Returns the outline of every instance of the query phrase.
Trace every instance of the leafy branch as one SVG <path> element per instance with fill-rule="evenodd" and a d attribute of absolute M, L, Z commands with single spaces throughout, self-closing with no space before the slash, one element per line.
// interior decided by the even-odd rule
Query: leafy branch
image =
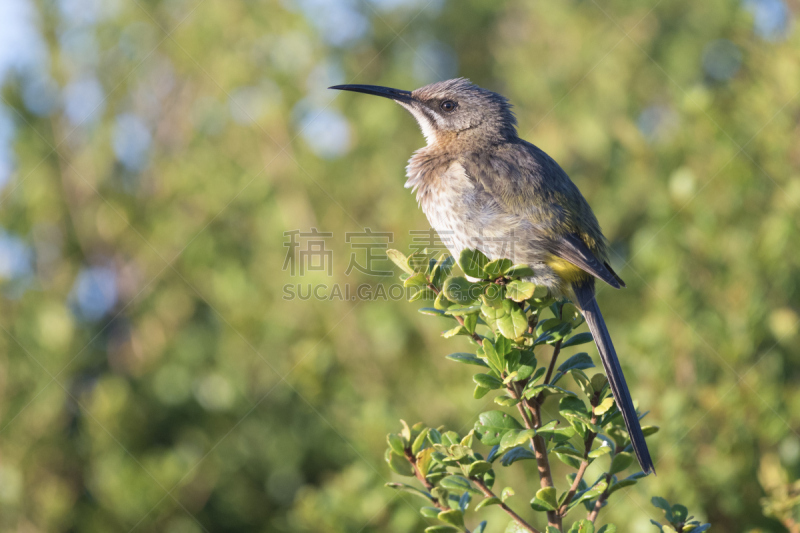
<path fill-rule="evenodd" d="M 596 365 L 585 351 L 574 354 L 558 365 L 561 351 L 591 342 L 591 333 L 574 333 L 584 320 L 573 304 L 553 299 L 545 289 L 525 280 L 534 276 L 531 268 L 502 259 L 491 261 L 478 251 L 465 250 L 457 261 L 466 276 L 453 275 L 454 258 L 420 251 L 407 257 L 397 250 L 388 250 L 389 257 L 405 272 L 400 276 L 411 295 L 408 300 L 433 302 L 419 312 L 456 323 L 442 334 L 447 338 L 464 335 L 474 350 L 447 355 L 449 360 L 478 367 L 481 371 L 473 376 L 475 400 L 495 391 L 499 393 L 493 401 L 505 410 L 491 410 L 480 414 L 472 430 L 465 435 L 419 423 L 387 436 L 386 460 L 390 468 L 399 475 L 415 478 L 422 488 L 403 483 L 388 483 L 388 487 L 413 493 L 427 501 L 420 511 L 424 517 L 438 519 L 439 524 L 428 527 L 425 533 L 468 532 L 465 516 L 474 498 L 481 498 L 472 511 L 498 505 L 511 519 L 506 532 L 553 533 L 594 533 L 597 517 L 614 492 L 637 483 L 645 475 L 639 472 L 620 478 L 623 472 L 635 464 L 629 439 L 603 373 L 586 374 Z M 498 471 L 525 460 L 535 460 L 539 477 L 539 488 L 527 505 L 533 513 L 512 509 L 513 487 L 504 487 L 498 495 L 493 491 Z M 554 482 L 551 460 L 557 459 L 575 471 L 568 476 L 569 486 L 560 492 Z M 606 456 L 610 457 L 604 471 L 592 484 L 586 482 L 586 472 L 595 461 Z M 584 507 L 587 516 L 574 522 L 568 531 L 563 528 L 564 518 L 577 508 Z M 545 420 L 543 405 L 558 397 L 556 418 Z M 676 531 L 704 531 L 697 521 L 684 521 Z M 543 529 L 532 522 L 537 512 L 545 515 L 547 524 Z M 614 533 L 617 528 L 607 523 L 597 533 Z M 482 533 L 488 524 L 484 519 L 471 532 Z M 670 507 L 671 516 L 684 517 L 680 507 Z M 643 427 L 646 437 L 654 434 L 658 427 Z M 549 353 L 546 367 L 538 362 Z M 571 380 L 574 390 L 564 384 Z"/>

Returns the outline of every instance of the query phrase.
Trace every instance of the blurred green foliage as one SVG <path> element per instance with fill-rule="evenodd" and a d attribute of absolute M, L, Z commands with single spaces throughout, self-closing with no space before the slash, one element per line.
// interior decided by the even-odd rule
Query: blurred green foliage
<path fill-rule="evenodd" d="M 0 529 L 11 531 L 418 531 L 431 523 L 418 515 L 418 503 L 384 488 L 393 478 L 383 460 L 384 437 L 401 417 L 464 431 L 491 400 L 470 399 L 470 368 L 450 363 L 441 331 L 404 302 L 387 299 L 285 299 L 284 285 L 390 283 L 348 268 L 354 249 L 345 232 L 391 232 L 393 248 L 410 252 L 416 231 L 430 227 L 403 186 L 405 161 L 424 142 L 412 118 L 388 102 L 325 91 L 333 83 L 369 83 L 408 88 L 459 74 L 511 98 L 524 136 L 558 160 L 588 198 L 614 248 L 613 266 L 629 284 L 625 291 L 601 290 L 599 298 L 635 397 L 662 429 L 650 442 L 660 476 L 632 489 L 602 512 L 623 531 L 649 531 L 665 514 L 648 504 L 653 494 L 691 503 L 694 513 L 721 531 L 784 531 L 786 502 L 800 473 L 799 213 L 800 199 L 800 36 L 794 27 L 796 3 L 773 0 L 553 2 L 428 0 L 3 0 L 0 5 L 0 274 L 2 281 L 0 348 Z M 288 230 L 331 232 L 332 274 L 317 269 L 294 277 L 286 267 Z M 524 470 L 508 483 L 522 487 L 535 479 L 535 470 Z"/>

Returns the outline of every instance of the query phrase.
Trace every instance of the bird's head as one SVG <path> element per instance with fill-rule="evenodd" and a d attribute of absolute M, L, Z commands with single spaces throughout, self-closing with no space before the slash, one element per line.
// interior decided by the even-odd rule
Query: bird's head
<path fill-rule="evenodd" d="M 455 138 L 472 138 L 487 141 L 509 139 L 516 137 L 516 120 L 507 99 L 501 95 L 479 87 L 463 77 L 434 83 L 415 90 L 409 91 L 369 85 L 341 85 L 330 87 L 331 89 L 346 90 L 390 98 L 404 107 L 416 118 L 429 145 Z"/>

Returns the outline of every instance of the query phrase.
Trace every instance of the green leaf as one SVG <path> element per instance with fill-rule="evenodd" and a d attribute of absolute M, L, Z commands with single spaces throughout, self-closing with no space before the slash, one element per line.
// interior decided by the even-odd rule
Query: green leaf
<path fill-rule="evenodd" d="M 412 445 L 411 450 L 412 454 L 416 456 L 417 454 L 422 448 L 425 442 L 426 437 L 429 429 L 425 428 L 417 435 Z"/>
<path fill-rule="evenodd" d="M 543 334 L 548 331 L 554 329 L 560 325 L 561 323 L 560 319 L 556 318 L 548 318 L 550 319 L 543 320 L 538 323 L 534 333 L 538 336 L 544 335 Z"/>
<path fill-rule="evenodd" d="M 510 277 L 529 278 L 534 276 L 535 274 L 532 268 L 527 265 L 522 264 L 518 264 L 510 267 L 506 272 L 506 276 Z"/>
<path fill-rule="evenodd" d="M 430 276 L 431 282 L 434 286 L 440 286 L 443 280 L 450 275 L 455 260 L 449 254 L 445 254 L 436 261 L 434 266 L 431 270 Z"/>
<path fill-rule="evenodd" d="M 418 273 L 425 273 L 429 270 L 431 255 L 425 250 L 421 251 L 415 252 L 408 256 L 406 263 L 409 268 Z"/>
<path fill-rule="evenodd" d="M 414 270 L 409 267 L 407 261 L 407 257 L 401 252 L 397 250 L 393 249 L 387 249 L 386 252 L 387 257 L 405 272 L 410 275 L 414 275 Z"/>
<path fill-rule="evenodd" d="M 558 446 L 552 449 L 554 452 L 563 454 L 575 457 L 582 459 L 583 457 L 583 453 L 579 451 L 573 446 L 568 443 L 567 444 Z"/>
<path fill-rule="evenodd" d="M 555 487 L 546 487 L 548 488 L 543 488 L 538 491 L 530 504 L 533 509 L 537 511 L 552 511 L 556 510 L 558 506 L 557 499 L 557 493 Z"/>
<path fill-rule="evenodd" d="M 615 405 L 614 398 L 611 396 L 609 396 L 593 408 L 593 412 L 597 415 L 603 415 L 608 411 Z"/>
<path fill-rule="evenodd" d="M 507 395 L 501 395 L 494 398 L 494 402 L 502 406 L 508 407 L 512 407 L 518 404 L 520 400 Z"/>
<path fill-rule="evenodd" d="M 461 439 L 455 431 L 445 431 L 442 435 L 442 443 L 446 446 L 451 446 L 454 444 L 459 444 L 461 441 Z"/>
<path fill-rule="evenodd" d="M 421 490 L 417 488 L 406 484 L 400 483 L 386 483 L 385 486 L 396 490 L 401 490 L 421 497 L 425 499 L 429 502 L 432 500 L 433 496 L 429 493 Z"/>
<path fill-rule="evenodd" d="M 406 421 L 401 419 L 400 421 L 402 425 L 402 429 L 400 434 L 403 438 L 405 442 L 408 442 L 412 440 L 411 431 L 411 430 Z"/>
<path fill-rule="evenodd" d="M 420 513 L 423 517 L 428 518 L 435 518 L 439 515 L 437 514 L 441 511 L 437 508 L 435 507 L 423 507 L 420 509 Z"/>
<path fill-rule="evenodd" d="M 497 326 L 502 335 L 510 339 L 516 339 L 522 336 L 527 329 L 528 325 L 526 316 L 519 307 L 509 300 L 504 300 L 503 307 L 504 314 L 497 318 Z"/>
<path fill-rule="evenodd" d="M 545 532 L 546 533 L 561 533 L 558 529 L 552 526 L 547 526 Z"/>
<path fill-rule="evenodd" d="M 473 375 L 473 381 L 478 385 L 482 387 L 494 390 L 499 389 L 503 387 L 503 382 L 499 379 L 491 375 L 487 374 L 479 374 L 481 373 Z"/>
<path fill-rule="evenodd" d="M 466 353 L 460 352 L 447 355 L 446 359 L 462 363 L 467 364 L 485 367 L 489 366 L 486 362 L 479 358 L 475 355 L 471 353 Z"/>
<path fill-rule="evenodd" d="M 590 332 L 584 332 L 573 335 L 562 343 L 562 348 L 566 348 L 592 342 L 593 338 Z"/>
<path fill-rule="evenodd" d="M 454 509 L 449 510 L 440 512 L 438 515 L 439 520 L 458 528 L 463 528 L 464 524 L 463 514 L 460 510 Z"/>
<path fill-rule="evenodd" d="M 502 490 L 501 495 L 501 500 L 504 502 L 510 497 L 515 495 L 515 491 L 510 487 L 506 487 Z"/>
<path fill-rule="evenodd" d="M 536 367 L 535 366 L 536 362 L 534 358 L 534 365 L 522 364 L 517 368 L 517 375 L 514 381 L 521 381 L 529 379 L 533 373 Z"/>
<path fill-rule="evenodd" d="M 510 354 L 516 348 L 516 344 L 512 341 L 507 338 L 501 335 L 496 337 L 494 344 L 496 350 L 499 355 L 504 357 Z"/>
<path fill-rule="evenodd" d="M 438 525 L 434 526 L 427 527 L 424 531 L 426 533 L 449 533 L 456 532 L 460 531 L 460 529 L 452 526 L 446 525 Z"/>
<path fill-rule="evenodd" d="M 431 489 L 432 495 L 442 504 L 447 505 L 448 499 L 448 492 L 446 488 L 440 486 L 436 486 Z"/>
<path fill-rule="evenodd" d="M 520 460 L 535 459 L 535 455 L 526 447 L 519 446 L 510 450 L 503 455 L 501 460 L 501 464 L 506 467 Z"/>
<path fill-rule="evenodd" d="M 671 522 L 673 521 L 672 508 L 665 498 L 655 496 L 651 500 L 652 505 L 663 510 L 665 514 L 667 521 Z"/>
<path fill-rule="evenodd" d="M 546 331 L 536 339 L 534 344 L 537 345 L 544 343 L 552 345 L 561 340 L 571 332 L 572 328 L 571 324 L 566 322 L 562 322 L 555 327 Z"/>
<path fill-rule="evenodd" d="M 634 459 L 632 454 L 625 452 L 621 452 L 613 457 L 609 471 L 609 474 L 614 475 L 625 470 L 632 464 Z"/>
<path fill-rule="evenodd" d="M 487 461 L 477 461 L 469 465 L 468 472 L 468 476 L 471 478 L 479 476 L 489 471 L 492 467 L 491 463 Z"/>
<path fill-rule="evenodd" d="M 608 385 L 608 381 L 605 375 L 601 373 L 599 373 L 592 376 L 590 381 L 595 392 L 600 392 Z"/>
<path fill-rule="evenodd" d="M 484 303 L 481 308 L 481 316 L 489 327 L 494 331 L 497 329 L 497 319 L 505 315 L 505 312 L 502 307 L 502 302 L 507 300 L 503 300 L 496 307 Z"/>
<path fill-rule="evenodd" d="M 393 452 L 400 455 L 404 455 L 404 444 L 403 440 L 399 435 L 391 433 L 387 435 L 387 442 Z"/>
<path fill-rule="evenodd" d="M 480 294 L 480 286 L 469 282 L 466 278 L 458 276 L 454 276 L 447 279 L 444 283 L 442 291 L 447 299 L 454 303 L 466 305 L 475 301 Z"/>
<path fill-rule="evenodd" d="M 623 427 L 612 426 L 606 430 L 607 435 L 611 437 L 615 444 L 616 449 L 624 449 L 630 442 L 628 435 Z"/>
<path fill-rule="evenodd" d="M 604 492 L 607 487 L 606 481 L 599 481 L 593 486 L 576 494 L 575 496 L 568 506 L 571 509 L 579 503 L 585 501 L 594 499 Z"/>
<path fill-rule="evenodd" d="M 422 431 L 427 429 L 425 425 L 422 422 L 418 422 L 410 427 L 410 437 L 409 441 L 413 442 Z"/>
<path fill-rule="evenodd" d="M 427 287 L 428 282 L 426 276 L 422 273 L 416 273 L 407 278 L 404 282 L 404 288 L 415 287 L 421 289 Z"/>
<path fill-rule="evenodd" d="M 505 299 L 506 294 L 506 290 L 504 286 L 493 283 L 489 283 L 485 288 L 483 293 L 480 298 L 484 305 L 486 305 L 496 309 L 501 309 L 503 300 Z"/>
<path fill-rule="evenodd" d="M 568 466 L 574 469 L 579 469 L 582 460 L 570 455 L 567 455 L 556 451 L 556 455 L 559 460 Z"/>
<path fill-rule="evenodd" d="M 537 381 L 543 377 L 546 372 L 546 368 L 544 367 L 539 367 L 531 377 L 529 381 L 529 386 L 533 387 Z"/>
<path fill-rule="evenodd" d="M 503 276 L 514 264 L 508 259 L 496 259 L 486 264 L 483 268 L 484 272 L 489 279 L 495 279 Z"/>
<path fill-rule="evenodd" d="M 471 454 L 472 452 L 470 448 L 457 443 L 450 446 L 449 451 L 452 456 L 456 459 L 460 459 L 467 456 Z"/>
<path fill-rule="evenodd" d="M 464 306 L 456 304 L 444 311 L 444 314 L 448 316 L 466 316 L 480 313 L 481 307 L 480 305 L 476 305 Z"/>
<path fill-rule="evenodd" d="M 581 390 L 586 396 L 591 398 L 594 394 L 594 390 L 591 384 L 591 380 L 583 371 L 579 370 L 573 370 L 571 373 L 573 378 L 576 382 Z"/>
<path fill-rule="evenodd" d="M 688 516 L 688 509 L 684 506 L 680 504 L 676 504 L 672 506 L 672 513 L 673 517 L 671 521 L 680 523 L 685 522 Z"/>
<path fill-rule="evenodd" d="M 595 366 L 590 356 L 584 352 L 580 352 L 567 359 L 558 367 L 558 371 L 566 373 L 572 370 L 582 370 L 595 367 Z"/>
<path fill-rule="evenodd" d="M 605 455 L 611 452 L 612 448 L 604 443 L 605 444 L 591 451 L 588 455 L 589 459 L 596 459 Z"/>
<path fill-rule="evenodd" d="M 475 314 L 470 314 L 463 317 L 464 323 L 464 327 L 469 334 L 474 334 L 477 326 L 479 316 L 476 312 Z"/>
<path fill-rule="evenodd" d="M 557 421 L 552 421 L 537 429 L 537 434 L 541 435 L 546 439 L 551 439 L 556 443 L 566 442 L 576 434 L 574 427 L 557 427 Z"/>
<path fill-rule="evenodd" d="M 643 428 L 642 426 L 642 431 L 645 437 L 647 437 L 654 434 L 658 432 L 660 428 L 657 426 L 644 426 Z"/>
<path fill-rule="evenodd" d="M 442 332 L 442 336 L 445 338 L 450 338 L 460 334 L 468 334 L 467 330 L 460 324 L 449 330 Z"/>
<path fill-rule="evenodd" d="M 451 475 L 444 478 L 440 481 L 439 485 L 449 491 L 461 493 L 467 491 L 477 494 L 481 494 L 479 490 L 473 487 L 471 483 L 464 477 L 457 475 Z"/>
<path fill-rule="evenodd" d="M 513 349 L 505 356 L 506 362 L 506 367 L 508 371 L 512 373 L 516 376 L 516 371 L 520 365 L 521 355 L 521 351 L 517 349 Z M 513 381 L 518 381 L 515 377 Z"/>
<path fill-rule="evenodd" d="M 531 282 L 518 280 L 514 280 L 507 284 L 506 289 L 506 297 L 516 302 L 522 302 L 532 297 L 537 286 Z"/>
<path fill-rule="evenodd" d="M 484 278 L 484 268 L 489 262 L 488 258 L 481 252 L 477 250 L 468 249 L 464 249 L 460 254 L 458 261 L 459 265 L 466 275 L 480 279 Z"/>
<path fill-rule="evenodd" d="M 499 443 L 506 432 L 513 429 L 523 429 L 523 426 L 513 417 L 501 411 L 495 410 L 481 413 L 478 421 L 475 425 L 475 432 L 478 437 L 485 445 L 492 446 Z"/>
<path fill-rule="evenodd" d="M 408 299 L 409 302 L 412 302 L 420 300 L 425 301 L 435 301 L 436 295 L 431 289 L 425 288 L 414 287 L 413 293 Z"/>
<path fill-rule="evenodd" d="M 487 488 L 491 489 L 493 486 L 496 478 L 495 471 L 494 469 L 487 471 L 483 476 L 483 481 Z"/>
<path fill-rule="evenodd" d="M 556 394 L 564 394 L 571 397 L 575 397 L 575 393 L 552 385 L 540 384 L 527 389 L 524 394 L 527 399 L 530 399 L 542 392 L 543 397 Z"/>
<path fill-rule="evenodd" d="M 489 367 L 499 374 L 503 371 L 505 364 L 503 352 L 497 350 L 492 342 L 487 339 L 482 343 L 482 350 L 485 355 L 489 365 Z"/>
<path fill-rule="evenodd" d="M 411 465 L 405 456 L 400 455 L 391 451 L 391 449 L 387 449 L 385 455 L 385 459 L 391 470 L 400 475 L 405 476 L 413 476 L 414 474 Z"/>
<path fill-rule="evenodd" d="M 617 528 L 615 525 L 611 524 L 607 524 L 603 526 L 598 531 L 598 533 L 617 533 Z"/>
<path fill-rule="evenodd" d="M 619 481 L 613 484 L 609 489 L 609 495 L 623 488 L 634 485 L 638 482 L 636 479 L 625 478 L 625 479 Z"/>
<path fill-rule="evenodd" d="M 443 311 L 451 306 L 453 304 L 445 297 L 443 292 L 439 292 L 436 297 L 434 301 L 434 308 L 438 310 Z"/>
<path fill-rule="evenodd" d="M 487 521 L 482 521 L 477 527 L 473 529 L 473 533 L 485 533 L 485 529 L 487 525 Z"/>
<path fill-rule="evenodd" d="M 502 503 L 501 499 L 497 497 L 490 497 L 483 500 L 475 507 L 475 511 L 479 511 L 480 509 L 494 505 L 497 505 Z"/>
<path fill-rule="evenodd" d="M 584 519 L 577 522 L 573 523 L 568 533 L 595 533 L 594 524 L 587 519 Z"/>
<path fill-rule="evenodd" d="M 508 430 L 502 437 L 499 444 L 500 447 L 498 453 L 503 453 L 509 449 L 525 444 L 527 441 L 535 436 L 535 431 L 532 429 L 526 429 L 522 430 Z"/>
<path fill-rule="evenodd" d="M 417 467 L 423 476 L 425 476 L 429 473 L 432 462 L 432 455 L 434 451 L 433 447 L 429 447 L 421 451 L 416 455 Z"/>
<path fill-rule="evenodd" d="M 473 393 L 473 398 L 477 400 L 478 399 L 480 399 L 490 392 L 492 389 L 477 385 Z"/>

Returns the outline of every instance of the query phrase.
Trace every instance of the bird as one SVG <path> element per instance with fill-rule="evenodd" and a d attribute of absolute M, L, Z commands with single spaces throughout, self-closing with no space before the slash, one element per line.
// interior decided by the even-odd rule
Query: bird
<path fill-rule="evenodd" d="M 511 104 L 504 96 L 473 84 L 464 77 L 430 84 L 412 91 L 372 85 L 337 85 L 329 88 L 389 98 L 404 108 L 417 120 L 427 144 L 412 155 L 406 168 L 406 188 L 412 189 L 421 208 L 445 245 L 456 258 L 464 249 L 478 249 L 491 260 L 504 258 L 530 267 L 533 272 L 530 281 L 547 288 L 552 296 L 571 300 L 583 315 L 595 342 L 615 401 L 622 414 L 639 465 L 645 474 L 656 472 L 617 354 L 595 297 L 595 279 L 619 289 L 626 285 L 608 262 L 608 243 L 590 206 L 577 187 L 555 160 L 535 145 L 520 138 Z"/>

